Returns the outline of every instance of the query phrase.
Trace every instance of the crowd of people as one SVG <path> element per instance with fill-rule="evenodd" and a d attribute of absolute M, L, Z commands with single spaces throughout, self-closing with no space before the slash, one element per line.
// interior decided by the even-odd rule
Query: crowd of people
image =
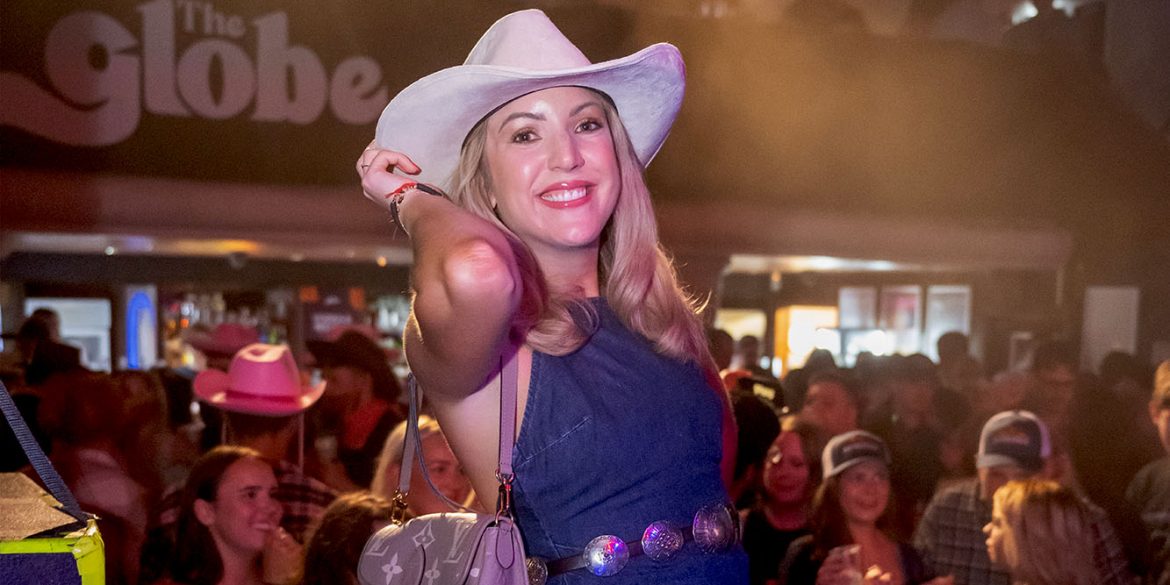
<path fill-rule="evenodd" d="M 738 455 L 730 493 L 738 505 L 752 585 L 784 583 L 1073 584 L 1165 584 L 1170 578 L 1170 362 L 1150 373 L 1125 356 L 1110 354 L 1096 374 L 1079 372 L 1065 345 L 1038 347 L 1032 370 L 984 379 L 977 361 L 966 355 L 962 388 L 949 388 L 942 367 L 921 356 L 865 357 L 853 368 L 836 367 L 831 358 L 771 381 L 763 368 L 750 372 L 730 366 L 746 354 L 725 354 L 720 365 L 738 425 Z M 367 332 L 346 329 L 334 341 L 314 344 L 314 361 L 326 380 L 311 385 L 311 370 L 297 365 L 287 347 L 255 343 L 255 335 L 228 324 L 189 339 L 206 356 L 207 369 L 197 374 L 171 371 L 88 372 L 69 359 L 35 366 L 31 384 L 19 369 L 5 370 L 4 381 L 85 510 L 96 513 L 107 544 L 108 583 L 335 583 L 341 574 L 354 584 L 356 560 L 368 536 L 389 522 L 405 434 L 399 381 L 391 374 L 376 393 L 373 380 L 390 372 L 388 356 Z M 418 432 L 429 476 L 444 496 L 468 507 L 484 509 L 435 418 L 422 415 Z M 406 502 L 409 517 L 452 510 L 415 472 Z M 21 350 L 33 359 L 38 344 L 58 344 L 44 311 L 22 326 Z M 333 446 L 371 443 L 380 445 L 378 454 L 345 462 Z M 14 447 L 5 451 L 4 470 L 22 468 Z M 352 415 L 377 398 L 385 402 L 363 418 Z M 948 415 L 943 400 L 961 401 L 961 415 Z M 356 439 L 343 439 L 347 424 L 365 427 Z M 781 390 L 766 398 L 751 390 L 760 384 Z M 1092 466 L 1111 459 L 1109 475 Z"/>
<path fill-rule="evenodd" d="M 1069 345 L 1056 341 L 1036 347 L 1030 369 L 986 378 L 978 361 L 969 355 L 963 334 L 949 333 L 939 340 L 939 363 L 924 356 L 861 356 L 853 368 L 838 367 L 828 355 L 786 374 L 779 395 L 751 391 L 771 376 L 738 366 L 759 357 L 751 339 L 746 353 L 724 352 L 724 379 L 741 425 L 737 487 L 745 521 L 744 544 L 751 558 L 751 583 L 854 583 L 852 577 L 880 582 L 982 585 L 1170 583 L 1170 512 L 1170 361 L 1154 371 L 1127 354 L 1109 354 L 1096 372 L 1081 372 Z M 772 411 L 780 425 L 760 424 L 760 413 Z M 712 344 L 727 343 L 724 332 L 712 331 Z"/>
<path fill-rule="evenodd" d="M 1167 511 L 1170 493 L 1170 363 L 1155 380 L 1129 356 L 1111 357 L 1094 376 L 1083 376 L 1066 346 L 1038 347 L 1030 371 L 986 378 L 959 334 L 943 336 L 938 364 L 925 356 L 863 356 L 846 369 L 821 349 L 780 381 L 760 361 L 759 339 L 742 339 L 735 369 L 725 332 L 705 336 L 696 301 L 685 292 L 660 242 L 643 171 L 665 141 L 682 101 L 686 72 L 677 49 L 663 42 L 623 58 L 592 64 L 541 11 L 525 10 L 503 17 L 488 30 L 463 65 L 429 75 L 396 95 L 379 120 L 377 137 L 355 162 L 365 196 L 384 207 L 411 241 L 413 303 L 403 338 L 410 369 L 425 393 L 428 415 L 419 424 L 426 469 L 444 498 L 484 511 L 511 511 L 529 556 L 545 560 L 550 585 L 586 582 L 605 575 L 606 583 L 737 584 L 742 583 L 1034 585 L 1167 583 Z M 107 546 L 107 582 L 116 585 L 278 585 L 355 582 L 361 545 L 396 514 L 404 425 L 403 391 L 375 332 L 357 326 L 307 344 L 310 355 L 298 360 L 287 346 L 258 343 L 258 332 L 229 322 L 187 338 L 206 366 L 196 374 L 165 370 L 108 374 L 85 371 L 56 333 L 52 313 L 37 312 L 17 334 L 20 367 L 4 372 L 4 381 L 84 508 L 98 515 Z M 501 402 L 514 391 L 517 407 L 511 472 L 500 470 Z M 412 474 L 405 513 L 421 515 L 450 509 Z M 587 555 L 597 541 L 632 554 Z M 651 547 L 641 546 L 646 534 L 681 534 Z M 24 463 L 6 446 L 4 469 L 21 469 Z M 514 365 L 519 377 L 505 390 L 504 364 Z"/>

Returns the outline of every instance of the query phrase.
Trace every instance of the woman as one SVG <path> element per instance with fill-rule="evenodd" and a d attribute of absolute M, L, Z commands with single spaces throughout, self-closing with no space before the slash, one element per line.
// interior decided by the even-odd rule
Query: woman
<path fill-rule="evenodd" d="M 881 439 L 866 431 L 853 431 L 832 437 L 823 452 L 823 482 L 814 499 L 811 521 L 812 534 L 793 542 L 780 569 L 780 582 L 794 585 L 803 584 L 834 585 L 866 582 L 914 585 L 924 583 L 941 585 L 953 583 L 949 577 L 932 580 L 921 558 L 910 545 L 893 540 L 886 531 L 890 521 L 889 506 L 890 490 L 888 449 Z"/>
<path fill-rule="evenodd" d="M 379 496 L 368 492 L 355 492 L 339 496 L 325 511 L 318 526 L 314 529 L 305 549 L 304 575 L 300 585 L 359 585 L 355 571 L 364 546 L 370 535 L 390 523 L 392 508 L 391 503 Z"/>
<path fill-rule="evenodd" d="M 790 544 L 798 538 L 809 533 L 808 523 L 811 502 L 821 475 L 816 429 L 792 416 L 783 419 L 781 432 L 767 452 L 763 472 L 763 489 L 760 503 L 747 516 L 744 529 L 744 546 L 750 561 L 750 582 L 754 585 L 778 582 L 777 569 Z"/>
<path fill-rule="evenodd" d="M 132 583 L 139 571 L 138 552 L 145 539 L 150 492 L 134 474 L 134 458 L 126 437 L 137 428 L 127 425 L 124 395 L 110 374 L 80 371 L 51 375 L 42 388 L 38 415 L 40 427 L 53 439 L 52 460 L 83 509 L 99 516 L 99 528 L 119 537 L 110 539 L 107 552 L 107 579 L 111 584 Z"/>
<path fill-rule="evenodd" d="M 296 582 L 300 572 L 301 546 L 279 526 L 281 506 L 274 496 L 277 484 L 272 468 L 256 451 L 245 447 L 221 446 L 211 450 L 196 462 L 181 493 L 179 516 L 176 523 L 176 539 L 168 577 L 162 582 L 185 585 L 284 585 Z"/>
<path fill-rule="evenodd" d="M 437 489 L 448 499 L 466 506 L 472 505 L 472 492 L 470 482 L 451 449 L 436 420 L 426 415 L 420 415 L 418 421 L 420 440 L 427 473 Z M 377 460 L 371 492 L 390 500 L 398 487 L 407 424 L 404 420 L 388 435 L 381 453 Z M 415 468 L 411 475 L 410 490 L 406 500 L 408 517 L 427 514 L 453 511 L 431 488 L 423 476 L 417 459 L 415 459 Z"/>
<path fill-rule="evenodd" d="M 1099 582 L 1099 573 L 1094 564 L 1094 541 L 1091 516 L 1085 505 L 1074 493 L 1055 482 L 1035 479 L 1009 482 L 997 490 L 993 498 L 992 521 L 984 527 L 988 552 L 992 563 L 1007 570 L 1011 575 L 1013 583 L 1020 585 L 1090 585 Z"/>
<path fill-rule="evenodd" d="M 693 303 L 682 291 L 668 257 L 659 245 L 643 169 L 663 143 L 681 103 L 685 75 L 678 50 L 662 43 L 621 59 L 592 65 L 539 10 L 507 15 L 488 30 L 463 65 L 430 75 L 396 95 L 380 118 L 376 142 L 356 161 L 366 196 L 388 207 L 412 243 L 414 299 L 404 341 L 408 360 L 478 495 L 495 494 L 500 398 L 498 375 L 503 358 L 518 357 L 517 440 L 513 453 L 515 514 L 529 556 L 550 560 L 579 558 L 588 543 L 603 534 L 636 543 L 650 524 L 661 520 L 686 527 L 700 509 L 735 531 L 721 471 L 731 478 L 735 431 Z M 733 543 L 686 544 L 666 562 L 632 557 L 610 583 L 741 583 L 747 579 L 743 550 Z M 550 583 L 571 583 L 587 576 L 582 568 L 559 574 L 553 568 Z M 421 188 L 395 170 L 431 185 Z M 437 186 L 447 191 L 447 197 L 429 195 Z"/>

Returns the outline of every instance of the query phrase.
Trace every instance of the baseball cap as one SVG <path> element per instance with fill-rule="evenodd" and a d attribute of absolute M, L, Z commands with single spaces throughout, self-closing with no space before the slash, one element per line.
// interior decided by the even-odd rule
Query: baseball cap
<path fill-rule="evenodd" d="M 853 466 L 866 461 L 875 461 L 887 466 L 890 464 L 890 456 L 886 445 L 880 438 L 873 434 L 862 430 L 854 430 L 833 437 L 824 448 L 822 459 L 823 473 L 823 478 L 827 479 L 839 474 Z"/>
<path fill-rule="evenodd" d="M 1022 410 L 1001 412 L 991 417 L 984 426 L 981 433 L 976 465 L 979 469 L 1004 465 L 1015 465 L 1030 471 L 1038 471 L 1043 468 L 1045 461 L 1051 454 L 1051 445 L 1048 431 L 1044 423 L 1031 412 Z"/>

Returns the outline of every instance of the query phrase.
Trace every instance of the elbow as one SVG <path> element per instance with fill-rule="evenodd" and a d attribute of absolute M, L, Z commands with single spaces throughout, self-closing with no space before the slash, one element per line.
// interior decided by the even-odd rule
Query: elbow
<path fill-rule="evenodd" d="M 473 303 L 477 306 L 486 308 L 498 303 L 510 309 L 514 307 L 520 289 L 518 273 L 510 251 L 499 249 L 487 241 L 476 239 L 457 245 L 446 258 L 442 267 L 448 295 L 456 305 Z"/>

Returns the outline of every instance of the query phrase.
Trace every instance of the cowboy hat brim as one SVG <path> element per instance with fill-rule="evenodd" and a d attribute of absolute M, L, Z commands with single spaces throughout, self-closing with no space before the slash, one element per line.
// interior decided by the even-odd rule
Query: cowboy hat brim
<path fill-rule="evenodd" d="M 321 382 L 312 386 L 303 387 L 300 396 L 285 398 L 269 397 L 232 389 L 230 376 L 226 373 L 218 370 L 209 369 L 199 373 L 193 383 L 194 393 L 198 399 L 222 410 L 264 416 L 289 416 L 303 412 L 318 401 L 325 391 L 326 382 Z"/>
<path fill-rule="evenodd" d="M 406 154 L 422 169 L 416 180 L 450 189 L 447 183 L 458 163 L 463 141 L 477 123 L 502 105 L 529 93 L 555 87 L 579 86 L 605 93 L 615 105 L 641 163 L 645 167 L 660 149 L 681 106 L 685 85 L 685 67 L 678 49 L 668 43 L 659 43 L 622 58 L 570 69 L 538 70 L 489 65 L 461 65 L 442 70 L 422 78 L 401 91 L 385 108 L 378 122 L 375 139 L 377 146 Z"/>

